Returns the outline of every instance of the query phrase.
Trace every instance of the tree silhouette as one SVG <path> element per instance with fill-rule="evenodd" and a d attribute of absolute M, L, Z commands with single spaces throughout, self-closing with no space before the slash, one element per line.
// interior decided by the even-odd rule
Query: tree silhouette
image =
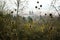
<path fill-rule="evenodd" d="M 6 2 L 4 1 L 0 1 L 0 10 L 3 10 L 1 11 L 5 10 L 6 6 Z"/>
<path fill-rule="evenodd" d="M 59 15 L 60 14 L 58 9 L 60 9 L 56 7 L 55 4 L 56 4 L 58 0 L 52 0 L 51 3 L 50 7 L 53 7 L 58 14 Z"/>

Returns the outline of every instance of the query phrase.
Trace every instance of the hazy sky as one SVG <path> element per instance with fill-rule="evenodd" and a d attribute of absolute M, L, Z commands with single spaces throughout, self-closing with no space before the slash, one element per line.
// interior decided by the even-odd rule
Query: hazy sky
<path fill-rule="evenodd" d="M 29 2 L 25 4 L 24 2 L 23 4 L 28 7 L 24 10 L 24 12 L 28 12 L 30 9 L 30 11 L 34 11 L 35 13 L 39 11 L 48 12 L 49 10 L 49 9 L 53 11 L 55 9 L 50 7 L 51 3 L 53 0 L 26 0 Z M 7 5 L 10 9 L 15 8 L 16 8 L 15 4 L 13 3 L 17 1 L 15 0 L 5 0 L 7 3 Z M 57 1 L 54 5 L 57 7 L 60 5 L 59 2 L 60 4 L 60 0 L 57 0 Z M 35 8 L 36 5 L 39 9 L 40 7 L 40 10 Z M 38 5 L 37 2 L 37 1 L 39 1 Z M 39 6 L 42 5 L 42 7 Z M 25 0 L 20 0 L 23 1 Z M 57 8 L 57 9 L 58 9 L 59 8 Z"/>
<path fill-rule="evenodd" d="M 52 0 L 27 0 L 28 2 L 28 6 L 27 4 L 28 8 L 27 9 L 35 11 L 39 10 L 34 7 L 37 6 L 38 6 L 39 9 L 41 4 L 42 6 L 41 10 L 46 11 L 47 11 L 50 6 Z M 9 1 L 8 3 L 9 0 L 7 0 L 8 6 L 9 4 L 9 7 L 14 5 L 15 4 L 10 4 L 11 1 L 12 3 L 16 0 L 10 0 L 10 3 Z M 39 1 L 38 5 L 37 2 L 37 1 Z M 23 0 L 23 1 L 24 1 L 25 0 Z"/>

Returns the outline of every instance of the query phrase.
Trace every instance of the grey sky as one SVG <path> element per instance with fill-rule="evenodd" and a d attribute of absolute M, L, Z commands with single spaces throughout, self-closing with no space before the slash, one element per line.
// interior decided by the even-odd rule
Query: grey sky
<path fill-rule="evenodd" d="M 45 12 L 51 11 L 55 11 L 56 10 L 52 7 L 50 7 L 52 0 L 27 0 L 28 2 L 28 4 L 22 3 L 26 6 L 28 7 L 25 9 L 24 8 L 24 12 L 28 13 L 29 10 L 35 12 L 35 13 L 38 12 L 42 11 Z M 15 0 L 4 0 L 7 2 L 7 6 L 11 9 L 16 8 L 15 4 L 13 3 L 17 1 Z M 56 0 L 58 1 L 54 4 L 59 11 L 58 6 L 60 6 L 60 0 Z M 38 5 L 42 5 L 42 9 L 41 7 L 40 10 L 36 9 L 35 10 L 35 6 L 38 6 L 38 9 L 40 6 Z M 39 1 L 39 4 L 37 4 L 37 1 Z M 23 1 L 25 0 L 20 0 Z"/>

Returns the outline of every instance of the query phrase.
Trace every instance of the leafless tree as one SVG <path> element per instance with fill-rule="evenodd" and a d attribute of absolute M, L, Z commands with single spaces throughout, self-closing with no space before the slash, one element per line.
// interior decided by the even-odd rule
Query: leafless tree
<path fill-rule="evenodd" d="M 8 11 L 9 10 L 7 4 L 6 6 L 7 2 L 5 0 L 3 1 L 1 0 L 0 3 L 0 11 L 4 12 L 3 13 L 3 14 L 7 12 L 5 11 Z"/>
<path fill-rule="evenodd" d="M 58 14 L 59 15 L 60 15 L 59 11 L 55 5 L 56 4 L 58 0 L 52 0 L 51 5 L 49 6 L 51 6 L 55 9 Z"/>
<path fill-rule="evenodd" d="M 25 6 L 29 3 L 28 2 L 27 0 L 21 1 L 23 0 L 15 0 L 14 2 L 10 1 L 13 5 L 15 5 L 17 13 L 17 15 L 18 17 L 18 13 L 22 11 L 24 11 L 22 10 L 28 6 Z"/>
<path fill-rule="evenodd" d="M 4 1 L 0 1 L 0 10 L 4 11 L 2 10 L 6 9 L 6 2 Z"/>

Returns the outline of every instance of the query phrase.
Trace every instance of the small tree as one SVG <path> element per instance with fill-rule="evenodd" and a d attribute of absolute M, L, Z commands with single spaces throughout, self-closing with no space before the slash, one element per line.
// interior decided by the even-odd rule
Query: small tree
<path fill-rule="evenodd" d="M 55 5 L 56 4 L 58 0 L 52 0 L 51 5 L 49 6 L 51 6 L 55 9 L 58 14 L 59 15 L 60 15 L 59 11 Z"/>
<path fill-rule="evenodd" d="M 2 11 L 6 9 L 6 2 L 4 1 L 0 1 L 0 10 L 2 10 Z"/>
<path fill-rule="evenodd" d="M 32 23 L 33 19 L 29 16 L 28 18 L 28 22 L 31 23 Z"/>
<path fill-rule="evenodd" d="M 25 1 L 20 0 L 16 0 L 13 2 L 9 0 L 11 3 L 12 4 L 16 7 L 15 10 L 17 13 L 17 17 L 19 12 L 21 13 L 22 10 L 23 12 L 24 8 L 28 7 L 26 6 L 28 3 L 28 1 L 24 0 Z"/>

